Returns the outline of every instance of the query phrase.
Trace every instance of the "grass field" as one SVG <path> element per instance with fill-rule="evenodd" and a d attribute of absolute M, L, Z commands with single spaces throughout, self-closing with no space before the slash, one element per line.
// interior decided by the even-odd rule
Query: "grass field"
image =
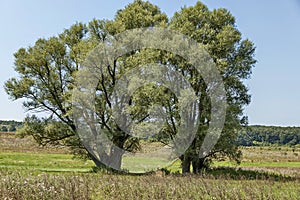
<path fill-rule="evenodd" d="M 299 199 L 300 193 L 300 148 L 280 147 L 241 147 L 244 155 L 241 165 L 237 166 L 229 161 L 215 161 L 213 170 L 208 170 L 199 175 L 184 176 L 177 174 L 166 175 L 161 171 L 146 175 L 132 175 L 112 174 L 105 172 L 94 173 L 92 161 L 86 161 L 73 158 L 66 149 L 49 147 L 45 148 L 39 147 L 29 138 L 17 139 L 11 134 L 0 134 L 0 199 L 115 199 Z M 180 163 L 176 162 L 167 169 L 173 172 L 180 171 Z M 159 159 L 155 161 L 147 161 L 156 164 L 161 162 Z M 128 159 L 127 164 L 137 164 Z M 144 158 L 139 163 L 147 162 Z"/>

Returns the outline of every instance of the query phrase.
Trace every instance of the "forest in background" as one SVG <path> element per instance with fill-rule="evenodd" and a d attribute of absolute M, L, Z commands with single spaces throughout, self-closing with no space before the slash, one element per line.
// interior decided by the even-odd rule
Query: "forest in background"
<path fill-rule="evenodd" d="M 299 145 L 300 143 L 300 127 L 288 127 L 270 126 L 266 126 L 254 125 L 256 126 L 251 126 L 243 127 L 238 136 L 237 141 L 240 145 L 245 146 L 259 146 L 280 145 L 286 145 L 290 146 Z"/>
<path fill-rule="evenodd" d="M 291 146 L 300 145 L 300 127 L 288 127 L 272 126 L 254 125 L 243 127 L 238 135 L 237 141 L 239 145 L 244 146 L 259 146 L 280 145 L 284 145 Z M 16 132 L 17 128 L 22 126 L 22 122 L 17 121 L 13 120 L 0 120 L 0 128 L 1 132 Z"/>
<path fill-rule="evenodd" d="M 13 120 L 0 120 L 0 132 L 14 132 L 18 129 L 17 128 L 22 126 L 22 122 L 17 121 Z"/>

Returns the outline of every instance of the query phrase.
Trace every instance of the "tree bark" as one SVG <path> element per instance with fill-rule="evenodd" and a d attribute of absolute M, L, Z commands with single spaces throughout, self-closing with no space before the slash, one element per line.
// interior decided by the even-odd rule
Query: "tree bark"
<path fill-rule="evenodd" d="M 107 167 L 113 168 L 115 170 L 121 170 L 122 157 L 124 153 L 124 150 L 121 149 L 117 147 L 112 147 L 110 154 L 107 157 L 106 164 L 110 166 Z"/>
<path fill-rule="evenodd" d="M 106 167 L 105 164 L 104 164 L 94 155 L 88 151 L 88 154 L 91 159 L 97 167 L 102 168 Z"/>
<path fill-rule="evenodd" d="M 190 173 L 191 159 L 189 156 L 185 155 L 183 155 L 181 161 L 182 159 L 182 174 L 188 174 Z"/>
<path fill-rule="evenodd" d="M 205 159 L 203 158 L 195 157 L 197 158 L 193 158 L 192 165 L 193 169 L 193 173 L 196 174 L 197 174 L 203 170 L 206 166 L 205 165 Z"/>
<path fill-rule="evenodd" d="M 121 170 L 122 159 L 123 153 L 121 150 L 115 150 L 110 153 L 112 154 L 107 155 L 106 153 L 104 156 L 103 152 L 100 156 L 100 160 L 93 154 L 89 152 L 88 151 L 89 156 L 96 166 L 100 168 L 105 168 L 115 170 Z"/>

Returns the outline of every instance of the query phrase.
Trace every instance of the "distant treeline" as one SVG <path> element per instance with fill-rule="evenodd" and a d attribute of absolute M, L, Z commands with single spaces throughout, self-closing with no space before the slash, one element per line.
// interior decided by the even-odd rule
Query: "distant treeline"
<path fill-rule="evenodd" d="M 237 139 L 238 144 L 245 146 L 257 146 L 278 145 L 287 145 L 291 146 L 299 144 L 300 146 L 300 127 L 289 127 L 267 126 L 263 126 L 257 125 L 255 126 L 251 126 L 243 127 L 240 132 Z M 22 122 L 11 120 L 0 120 L 0 132 L 15 132 L 18 127 L 22 126 Z"/>
<path fill-rule="evenodd" d="M 0 120 L 0 132 L 12 132 L 16 131 L 17 127 L 18 127 L 22 126 L 22 122 L 20 122 L 12 120 Z"/>
<path fill-rule="evenodd" d="M 10 125 L 21 126 L 22 124 L 23 123 L 18 121 L 12 120 L 0 120 L 0 125 Z"/>
<path fill-rule="evenodd" d="M 243 146 L 256 146 L 277 145 L 288 145 L 292 146 L 295 145 L 300 144 L 300 127 L 286 127 L 266 126 L 249 126 L 243 128 L 240 133 L 237 140 L 238 143 Z"/>

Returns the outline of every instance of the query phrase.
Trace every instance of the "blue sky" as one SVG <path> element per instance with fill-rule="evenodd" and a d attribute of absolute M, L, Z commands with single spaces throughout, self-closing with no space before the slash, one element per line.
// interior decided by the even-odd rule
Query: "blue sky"
<path fill-rule="evenodd" d="M 258 62 L 253 70 L 252 79 L 246 82 L 252 96 L 252 102 L 244 111 L 249 117 L 250 124 L 293 126 L 300 126 L 300 91 L 298 87 L 300 83 L 300 0 L 245 0 L 241 1 L 231 0 L 202 0 L 211 9 L 223 7 L 228 9 L 236 18 L 237 26 L 245 38 L 252 40 L 257 48 L 256 55 Z M 8 78 L 18 76 L 13 70 L 13 55 L 19 48 L 31 45 L 40 37 L 47 38 L 61 32 L 76 22 L 88 22 L 94 18 L 103 19 L 112 19 L 117 11 L 132 1 L 124 0 L 105 1 L 101 0 L 82 1 L 76 0 L 26 0 L 0 0 L 0 22 L 1 26 L 0 41 L 0 119 L 8 119 L 21 120 L 27 115 L 22 107 L 22 101 L 11 101 L 4 91 L 3 84 Z M 190 6 L 195 4 L 197 0 L 149 0 L 157 5 L 170 17 L 184 5 Z"/>

